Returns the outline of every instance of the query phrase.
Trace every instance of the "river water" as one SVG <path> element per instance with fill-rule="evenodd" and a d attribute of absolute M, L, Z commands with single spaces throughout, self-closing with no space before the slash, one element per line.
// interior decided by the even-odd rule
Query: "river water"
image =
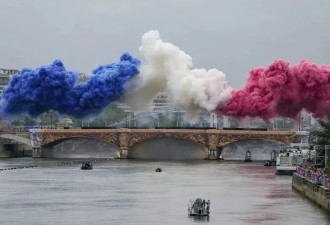
<path fill-rule="evenodd" d="M 86 171 L 80 170 L 80 164 L 56 164 L 60 161 L 43 159 L 21 158 L 17 159 L 0 159 L 0 169 L 33 164 L 39 167 L 0 171 L 0 225 L 10 225 L 77 224 L 81 225 L 126 224 L 171 224 L 175 225 L 194 224 L 211 224 L 238 225 L 242 224 L 303 225 L 314 225 L 330 224 L 330 218 L 324 211 L 291 189 L 291 176 L 275 176 L 273 167 L 264 167 L 262 163 L 248 163 L 198 160 L 200 161 L 161 161 L 111 160 L 94 163 L 94 170 Z M 187 206 L 189 198 L 202 197 L 211 201 L 211 214 L 209 219 L 187 217 Z M 160 173 L 154 172 L 156 167 L 161 167 L 164 171 Z"/>

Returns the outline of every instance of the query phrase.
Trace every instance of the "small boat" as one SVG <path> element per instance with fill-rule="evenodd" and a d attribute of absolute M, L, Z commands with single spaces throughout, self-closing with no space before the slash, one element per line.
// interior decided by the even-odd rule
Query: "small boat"
<path fill-rule="evenodd" d="M 206 201 L 200 198 L 196 198 L 198 199 L 192 199 L 189 201 L 188 208 L 188 215 L 191 216 L 209 216 L 210 212 L 210 200 L 208 200 Z"/>
<path fill-rule="evenodd" d="M 89 162 L 83 162 L 81 168 L 81 170 L 89 170 L 93 169 L 93 165 Z"/>
<path fill-rule="evenodd" d="M 267 160 L 265 164 L 264 165 L 264 166 L 268 166 L 268 167 L 272 166 L 276 166 L 276 162 L 277 154 L 276 150 L 273 150 L 270 154 L 270 160 Z"/>
<path fill-rule="evenodd" d="M 162 172 L 162 169 L 158 167 L 159 168 L 156 168 L 155 172 Z"/>

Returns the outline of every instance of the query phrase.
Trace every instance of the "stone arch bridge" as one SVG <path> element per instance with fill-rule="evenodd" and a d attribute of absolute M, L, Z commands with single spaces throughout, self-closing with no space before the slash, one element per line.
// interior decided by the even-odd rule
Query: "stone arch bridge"
<path fill-rule="evenodd" d="M 127 158 L 128 152 L 133 145 L 156 138 L 168 137 L 193 141 L 207 147 L 209 159 L 217 159 L 223 146 L 238 141 L 250 139 L 266 139 L 281 142 L 288 145 L 291 143 L 296 142 L 297 136 L 296 132 L 292 131 L 268 131 L 246 130 L 203 130 L 181 129 L 54 129 L 44 129 L 40 130 L 32 130 L 30 136 L 33 147 L 33 157 L 43 157 L 42 150 L 45 146 L 68 139 L 80 137 L 90 138 L 103 141 L 117 146 L 120 150 L 120 158 Z"/>

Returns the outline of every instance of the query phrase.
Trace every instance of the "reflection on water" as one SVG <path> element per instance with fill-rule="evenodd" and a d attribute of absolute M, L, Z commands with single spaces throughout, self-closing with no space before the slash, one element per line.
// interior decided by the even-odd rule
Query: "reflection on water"
<path fill-rule="evenodd" d="M 208 222 L 210 221 L 210 217 L 206 216 L 190 216 L 189 219 L 194 221 L 195 222 L 199 223 Z"/>
<path fill-rule="evenodd" d="M 80 170 L 80 164 L 67 164 L 63 165 L 54 160 L 44 159 L 35 160 L 30 158 L 20 159 L 0 159 L 0 168 L 32 164 L 38 165 L 38 167 L 18 170 L 0 171 L 0 224 L 23 224 L 27 225 L 42 224 L 96 224 L 100 225 L 107 224 L 192 224 L 201 223 L 235 225 L 245 224 L 296 225 L 330 224 L 326 213 L 291 189 L 291 176 L 274 176 L 274 167 L 265 167 L 259 163 L 242 163 L 211 161 L 207 160 L 172 162 L 161 161 L 155 162 L 131 160 L 111 160 L 94 163 L 94 170 L 86 171 Z M 211 200 L 211 217 L 189 217 L 187 214 L 188 200 L 199 197 Z M 154 172 L 157 167 L 162 167 L 163 173 Z"/>

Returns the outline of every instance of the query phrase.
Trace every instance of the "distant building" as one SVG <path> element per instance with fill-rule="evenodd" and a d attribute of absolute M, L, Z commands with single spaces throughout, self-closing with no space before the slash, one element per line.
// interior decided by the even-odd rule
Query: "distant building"
<path fill-rule="evenodd" d="M 79 73 L 78 77 L 78 81 L 76 82 L 81 83 L 83 83 L 89 80 L 91 77 L 90 75 L 87 75 L 83 73 Z"/>
<path fill-rule="evenodd" d="M 64 118 L 59 119 L 57 126 L 60 128 L 69 128 L 73 127 L 73 123 L 72 119 L 66 117 Z"/>
<path fill-rule="evenodd" d="M 167 93 L 161 92 L 154 98 L 150 104 L 145 110 L 135 111 L 134 110 L 130 108 L 130 106 L 124 103 L 120 103 L 120 102 L 117 103 L 117 107 L 129 114 L 136 114 L 154 113 L 158 113 L 175 112 L 180 111 L 180 109 L 173 107 L 169 101 Z"/>
<path fill-rule="evenodd" d="M 19 70 L 11 69 L 4 69 L 0 68 L 0 95 L 1 95 L 5 86 L 7 86 L 9 82 L 13 75 L 21 73 L 20 72 Z"/>
<path fill-rule="evenodd" d="M 132 110 L 127 104 L 121 103 L 117 103 L 117 107 L 124 111 L 126 114 L 126 118 L 119 123 L 122 124 L 126 122 L 126 126 L 130 126 L 141 124 L 143 120 L 145 122 L 142 124 L 154 124 L 154 126 L 162 126 L 166 120 L 165 124 L 169 126 L 182 127 L 186 126 L 207 127 L 222 128 L 222 117 L 219 117 L 213 113 L 205 112 L 198 112 L 198 118 L 188 121 L 184 118 L 186 113 L 183 109 L 173 106 L 166 92 L 160 92 L 151 102 L 148 107 L 144 110 L 136 111 Z"/>
<path fill-rule="evenodd" d="M 173 112 L 178 112 L 183 111 L 178 108 L 173 106 L 170 101 L 168 97 L 168 94 L 164 92 L 161 92 L 155 97 L 150 105 L 151 111 L 154 112 L 160 113 Z"/>

